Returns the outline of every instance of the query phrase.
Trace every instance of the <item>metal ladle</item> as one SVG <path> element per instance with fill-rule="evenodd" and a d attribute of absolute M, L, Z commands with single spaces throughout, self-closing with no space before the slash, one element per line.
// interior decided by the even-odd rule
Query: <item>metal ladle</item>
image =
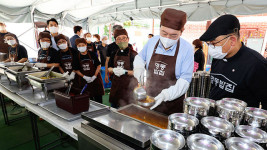
<path fill-rule="evenodd" d="M 142 80 L 140 76 L 140 82 L 142 83 L 138 83 L 138 88 L 137 86 L 134 90 L 134 95 L 136 100 L 138 101 L 146 99 L 147 95 L 146 90 L 144 88 L 144 77 Z"/>

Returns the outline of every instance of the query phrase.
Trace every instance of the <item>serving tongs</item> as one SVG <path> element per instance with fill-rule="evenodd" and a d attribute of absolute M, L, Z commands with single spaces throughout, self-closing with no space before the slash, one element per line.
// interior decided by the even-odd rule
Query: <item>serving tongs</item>
<path fill-rule="evenodd" d="M 143 79 L 140 77 L 140 83 L 138 83 L 138 88 L 137 86 L 134 90 L 134 95 L 136 100 L 139 101 L 146 99 L 147 95 L 146 90 L 144 88 L 144 76 Z"/>
<path fill-rule="evenodd" d="M 47 72 L 43 74 L 40 78 L 42 77 L 46 77 L 49 76 L 50 72 L 53 70 L 54 66 L 52 66 Z"/>

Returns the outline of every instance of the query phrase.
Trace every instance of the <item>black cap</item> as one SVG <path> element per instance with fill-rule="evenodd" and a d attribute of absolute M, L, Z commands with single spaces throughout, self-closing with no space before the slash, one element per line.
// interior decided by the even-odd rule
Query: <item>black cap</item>
<path fill-rule="evenodd" d="M 240 28 L 240 24 L 238 18 L 233 15 L 223 15 L 218 18 L 210 25 L 208 29 L 199 39 L 202 41 L 212 41 L 216 38 L 221 35 L 226 35 L 231 33 L 235 33 L 239 32 Z"/>

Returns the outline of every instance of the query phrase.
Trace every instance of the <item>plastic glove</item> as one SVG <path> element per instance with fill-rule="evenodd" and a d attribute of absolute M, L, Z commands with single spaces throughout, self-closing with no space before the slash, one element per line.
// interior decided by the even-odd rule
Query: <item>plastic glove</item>
<path fill-rule="evenodd" d="M 116 76 L 120 77 L 120 76 L 125 74 L 126 70 L 122 68 L 118 68 L 114 68 L 113 71 Z M 115 72 L 114 70 L 115 69 Z"/>
<path fill-rule="evenodd" d="M 68 78 L 69 77 L 68 73 L 69 74 L 68 70 L 67 72 L 63 73 L 62 77 Z"/>
<path fill-rule="evenodd" d="M 93 82 L 96 78 L 96 76 L 92 76 L 90 82 L 87 83 L 89 83 Z"/>
<path fill-rule="evenodd" d="M 92 78 L 84 75 L 83 77 L 84 81 L 85 79 L 87 83 L 90 83 L 91 79 Z"/>
<path fill-rule="evenodd" d="M 35 63 L 35 66 L 39 68 L 46 68 L 47 66 L 47 64 L 45 63 Z"/>
<path fill-rule="evenodd" d="M 140 84 L 141 82 L 142 81 L 144 77 L 144 73 L 145 69 L 143 68 L 136 68 L 132 71 L 134 71 L 134 76 L 138 81 Z"/>
<path fill-rule="evenodd" d="M 74 79 L 75 77 L 76 72 L 75 74 L 75 72 L 71 72 L 71 74 L 70 74 L 68 79 L 69 81 Z"/>
<path fill-rule="evenodd" d="M 27 67 L 33 67 L 35 65 L 33 63 L 25 62 L 24 61 L 24 65 Z"/>
<path fill-rule="evenodd" d="M 163 91 L 154 98 L 155 100 L 155 104 L 150 108 L 151 110 L 155 108 L 160 105 L 163 101 L 167 101 L 169 98 L 168 90 L 167 89 L 163 89 L 165 90 L 161 90 Z"/>

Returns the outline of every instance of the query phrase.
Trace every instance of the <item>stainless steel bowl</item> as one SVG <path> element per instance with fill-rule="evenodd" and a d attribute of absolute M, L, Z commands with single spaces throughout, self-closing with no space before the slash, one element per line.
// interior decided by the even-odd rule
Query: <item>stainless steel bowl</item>
<path fill-rule="evenodd" d="M 209 112 L 209 110 L 212 104 L 211 105 L 211 101 L 204 98 L 194 97 L 189 97 L 184 100 L 184 113 L 185 113 L 198 117 L 200 116 L 203 117 L 207 116 Z"/>
<path fill-rule="evenodd" d="M 265 150 L 262 147 L 255 143 L 247 139 L 238 137 L 232 137 L 228 139 L 227 139 L 225 143 L 226 148 L 229 150 Z"/>
<path fill-rule="evenodd" d="M 196 117 L 183 113 L 173 113 L 175 114 L 171 114 L 168 118 L 168 128 L 175 131 L 190 131 L 194 130 L 199 123 L 199 121 Z"/>
<path fill-rule="evenodd" d="M 239 104 L 243 106 L 244 108 L 247 107 L 247 103 L 241 100 L 233 98 L 223 98 L 222 100 L 230 102 Z"/>
<path fill-rule="evenodd" d="M 218 117 L 214 117 L 210 116 L 209 117 L 205 117 L 201 119 L 201 123 L 203 126 L 204 130 L 208 131 L 212 136 L 216 136 L 219 135 L 223 137 L 224 138 L 229 138 L 232 134 L 234 132 L 234 128 L 233 124 L 226 120 Z"/>
<path fill-rule="evenodd" d="M 258 128 L 253 127 L 251 126 L 243 125 L 239 125 L 238 127 L 237 125 L 235 132 L 241 137 L 246 138 L 254 142 L 259 143 L 267 143 L 267 133 L 264 131 Z"/>
<path fill-rule="evenodd" d="M 187 139 L 187 146 L 188 146 L 190 150 L 225 150 L 223 144 L 215 138 L 211 136 L 204 134 L 194 134 L 190 135 Z"/>
<path fill-rule="evenodd" d="M 262 109 L 250 107 L 247 107 L 245 110 L 244 120 L 244 124 L 250 125 L 254 127 L 258 127 L 261 128 L 261 127 L 265 128 L 267 125 L 267 111 Z"/>
<path fill-rule="evenodd" d="M 217 112 L 219 117 L 227 120 L 232 123 L 232 124 L 236 126 L 239 125 L 242 119 L 244 111 L 245 108 L 242 105 L 238 103 L 234 103 L 230 101 L 222 100 L 218 100 L 220 101 L 216 101 L 216 112 Z"/>
<path fill-rule="evenodd" d="M 178 150 L 184 147 L 185 143 L 185 141 L 184 137 L 180 134 L 171 130 L 165 129 L 161 130 L 154 131 L 150 138 L 151 144 L 151 149 L 172 150 Z"/>
<path fill-rule="evenodd" d="M 147 96 L 146 99 L 149 98 L 153 100 L 154 100 L 153 102 L 145 102 L 141 100 L 139 100 L 138 99 L 137 104 L 144 107 L 150 107 L 154 105 L 155 104 L 155 100 L 154 99 L 153 97 Z"/>

